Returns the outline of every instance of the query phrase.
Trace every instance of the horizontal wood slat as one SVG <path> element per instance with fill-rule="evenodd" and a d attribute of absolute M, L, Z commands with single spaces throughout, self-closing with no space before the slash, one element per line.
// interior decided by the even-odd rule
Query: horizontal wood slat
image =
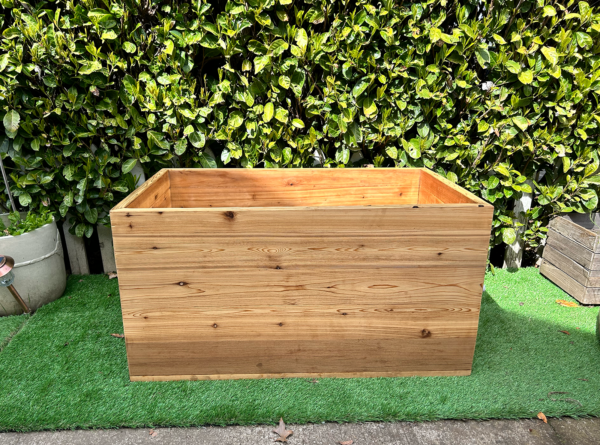
<path fill-rule="evenodd" d="M 471 368 L 463 370 L 458 370 L 442 371 L 438 370 L 432 371 L 403 371 L 399 370 L 390 372 L 335 372 L 329 373 L 317 372 L 299 373 L 245 374 L 223 374 L 201 375 L 196 374 L 176 375 L 153 375 L 147 376 L 133 375 L 129 376 L 131 381 L 153 381 L 194 380 L 218 380 L 241 379 L 305 378 L 363 378 L 386 377 L 411 377 L 420 376 L 424 377 L 435 376 L 467 376 L 471 374 Z"/>
<path fill-rule="evenodd" d="M 545 259 L 540 267 L 540 273 L 545 276 L 573 297 L 583 304 L 600 304 L 600 288 L 593 288 L 584 286 L 559 268 Z"/>
<path fill-rule="evenodd" d="M 272 374 L 287 373 L 292 368 L 295 373 L 362 373 L 376 369 L 380 372 L 396 372 L 409 369 L 413 372 L 434 371 L 468 371 L 470 367 L 476 338 L 430 338 L 394 340 L 386 339 L 373 340 L 367 339 L 306 341 L 270 339 L 262 340 L 212 342 L 208 341 L 194 342 L 127 343 L 131 375 L 149 375 L 149 370 L 158 375 L 170 375 L 176 370 L 181 374 L 242 374 L 261 373 Z"/>
<path fill-rule="evenodd" d="M 440 235 L 455 235 L 467 232 L 475 237 L 489 235 L 489 222 L 493 214 L 493 206 L 479 208 L 475 205 L 458 205 L 454 207 L 439 205 L 426 207 L 359 207 L 301 208 L 239 208 L 234 210 L 206 209 L 199 211 L 195 209 L 177 209 L 161 210 L 131 209 L 111 213 L 111 222 L 114 238 L 152 235 L 161 236 L 165 234 L 184 233 L 191 236 L 196 235 L 216 236 L 220 235 L 237 236 L 274 236 L 325 235 L 330 234 L 362 237 L 366 234 L 391 236 L 413 234 L 429 234 L 433 232 Z"/>
<path fill-rule="evenodd" d="M 563 217 L 558 217 L 549 222 L 549 228 L 571 240 L 580 244 L 589 250 L 596 253 L 600 253 L 600 235 L 577 224 Z"/>
<path fill-rule="evenodd" d="M 126 273 L 119 277 L 124 312 L 146 309 L 199 307 L 206 308 L 230 307 L 234 308 L 283 307 L 331 307 L 336 305 L 373 307 L 406 304 L 422 308 L 439 306 L 448 307 L 479 307 L 484 268 L 442 268 L 411 267 L 399 269 L 327 269 L 313 271 L 277 269 L 215 270 L 182 269 L 177 271 L 161 273 L 151 270 L 141 270 L 134 273 Z"/>
<path fill-rule="evenodd" d="M 489 235 L 472 236 L 460 235 L 422 235 L 382 236 L 367 234 L 363 237 L 339 236 L 275 236 L 269 237 L 185 236 L 177 234 L 167 234 L 161 237 L 153 236 L 123 237 L 117 250 L 122 262 L 121 269 L 159 268 L 164 269 L 185 267 L 208 269 L 256 267 L 269 268 L 312 268 L 325 265 L 330 268 L 389 267 L 410 266 L 416 263 L 425 266 L 440 266 L 477 267 L 487 258 L 488 250 L 486 245 Z"/>
<path fill-rule="evenodd" d="M 600 255 L 595 255 L 595 253 L 577 242 L 559 233 L 552 229 L 551 228 L 548 232 L 547 244 L 578 263 L 585 268 L 591 270 L 600 270 Z"/>
<path fill-rule="evenodd" d="M 397 169 L 377 170 L 355 169 L 261 169 L 250 170 L 242 169 L 214 169 L 199 175 L 195 169 L 171 170 L 171 187 L 173 191 L 173 207 L 255 207 L 308 206 L 331 206 L 416 204 L 418 197 L 420 169 L 408 169 L 401 172 Z"/>

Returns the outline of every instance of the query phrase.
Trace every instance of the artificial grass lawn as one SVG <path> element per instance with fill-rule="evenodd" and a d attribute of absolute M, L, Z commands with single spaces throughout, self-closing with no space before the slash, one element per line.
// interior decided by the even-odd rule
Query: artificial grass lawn
<path fill-rule="evenodd" d="M 596 307 L 566 308 L 555 303 L 555 299 L 573 300 L 540 275 L 536 269 L 523 269 L 516 273 L 501 271 L 487 276 L 472 376 L 454 377 L 351 379 L 285 379 L 224 381 L 129 382 L 124 341 L 109 334 L 122 332 L 117 281 L 102 276 L 70 277 L 64 297 L 42 308 L 26 322 L 0 353 L 0 430 L 37 430 L 48 429 L 176 426 L 275 423 L 281 416 L 289 423 L 333 421 L 342 422 L 394 420 L 476 419 L 534 417 L 542 410 L 547 416 L 600 416 L 600 349 L 595 336 Z M 0 339 L 8 338 L 23 318 L 0 318 Z"/>

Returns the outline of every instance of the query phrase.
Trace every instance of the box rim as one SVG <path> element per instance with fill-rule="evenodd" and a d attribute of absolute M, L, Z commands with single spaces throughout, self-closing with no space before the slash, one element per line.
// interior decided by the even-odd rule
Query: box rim
<path fill-rule="evenodd" d="M 310 210 L 315 208 L 324 209 L 336 209 L 401 208 L 438 207 L 455 207 L 466 206 L 471 207 L 494 208 L 492 204 L 428 168 L 421 167 L 413 168 L 385 168 L 370 169 L 371 170 L 410 170 L 419 171 L 423 174 L 427 174 L 438 180 L 446 186 L 457 191 L 475 202 L 469 203 L 442 203 L 430 204 L 374 205 L 340 206 L 274 206 L 238 207 L 234 206 L 212 207 L 193 207 L 187 208 L 175 207 L 160 207 L 132 208 L 126 207 L 155 182 L 171 171 L 188 171 L 201 172 L 205 169 L 193 168 L 164 168 L 159 171 L 111 209 L 110 213 L 125 211 L 170 211 L 179 210 L 200 211 L 214 210 L 221 211 L 226 210 L 239 211 L 243 209 L 271 209 L 275 210 L 290 209 Z M 309 170 L 326 172 L 331 171 L 361 171 L 366 169 L 353 167 L 353 168 L 336 169 L 320 168 L 284 169 L 287 170 Z M 272 172 L 281 172 L 282 169 L 250 169 L 249 171 Z M 236 168 L 220 169 L 232 171 L 240 169 Z"/>

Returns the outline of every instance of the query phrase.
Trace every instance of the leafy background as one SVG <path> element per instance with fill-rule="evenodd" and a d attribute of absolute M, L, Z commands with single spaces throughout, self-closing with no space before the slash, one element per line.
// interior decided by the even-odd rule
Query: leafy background
<path fill-rule="evenodd" d="M 3 125 L 0 136 L 0 151 L 11 176 L 11 188 L 23 209 L 46 205 L 63 217 L 70 212 L 75 234 L 91 236 L 95 223 L 108 223 L 107 211 L 136 186 L 132 168 L 140 165 L 148 177 L 162 167 L 226 167 L 271 168 L 320 166 L 334 168 L 373 164 L 377 167 L 429 167 L 496 205 L 492 246 L 513 242 L 519 225 L 511 209 L 523 192 L 534 192 L 525 239 L 529 257 L 539 245 L 549 218 L 561 212 L 588 212 L 597 208 L 600 75 L 600 11 L 583 1 L 430 0 L 425 2 L 342 0 L 259 0 L 182 2 L 141 0 L 24 1 L 1 0 L 0 106 Z"/>

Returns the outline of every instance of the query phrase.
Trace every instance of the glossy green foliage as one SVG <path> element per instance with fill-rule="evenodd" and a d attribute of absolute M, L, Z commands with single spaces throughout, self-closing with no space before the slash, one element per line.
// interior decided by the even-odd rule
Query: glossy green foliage
<path fill-rule="evenodd" d="M 8 216 L 8 221 L 9 225 L 7 227 L 4 221 L 0 218 L 0 237 L 7 236 L 15 236 L 30 232 L 53 222 L 53 218 L 51 212 L 47 209 L 42 209 L 39 212 L 35 211 L 29 211 L 23 219 L 19 213 L 20 212 L 11 212 Z"/>
<path fill-rule="evenodd" d="M 401 1 L 261 0 L 172 2 L 123 0 L 105 3 L 97 0 L 44 2 L 0 0 L 4 7 L 0 64 L 0 103 L 5 128 L 1 149 L 16 185 L 11 186 L 22 206 L 35 206 L 44 199 L 64 216 L 68 210 L 78 221 L 75 232 L 91 234 L 92 223 L 106 222 L 106 211 L 135 186 L 131 171 L 140 164 L 148 175 L 163 167 L 347 167 L 373 164 L 377 167 L 428 166 L 496 205 L 493 244 L 514 241 L 517 227 L 512 203 L 524 193 L 535 193 L 526 240 L 535 248 L 550 217 L 564 211 L 586 212 L 597 207 L 600 71 L 600 12 L 585 2 L 474 0 L 410 2 Z"/>

